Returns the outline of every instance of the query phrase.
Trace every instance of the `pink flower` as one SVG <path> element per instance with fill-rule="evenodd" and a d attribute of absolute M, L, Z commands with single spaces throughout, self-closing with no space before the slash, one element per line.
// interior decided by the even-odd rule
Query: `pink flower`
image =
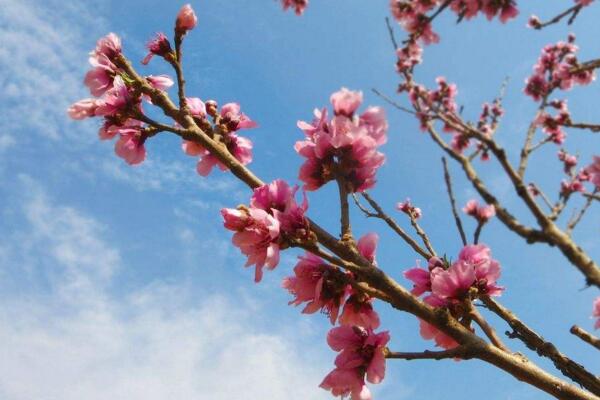
<path fill-rule="evenodd" d="M 99 103 L 99 99 L 93 99 L 89 98 L 87 99 L 83 99 L 71 105 L 68 109 L 68 113 L 71 119 L 80 120 L 87 118 L 94 117 Z"/>
<path fill-rule="evenodd" d="M 451 349 L 457 347 L 458 343 L 452 338 L 441 331 L 434 326 L 422 320 L 419 320 L 420 326 L 420 334 L 424 339 L 429 340 L 434 340 L 437 346 L 446 349 Z"/>
<path fill-rule="evenodd" d="M 358 91 L 351 91 L 344 87 L 338 91 L 332 94 L 330 98 L 331 104 L 333 105 L 334 113 L 337 115 L 343 115 L 348 117 L 352 116 L 354 112 L 361 104 L 363 100 L 363 96 L 362 92 Z"/>
<path fill-rule="evenodd" d="M 202 119 L 206 118 L 207 113 L 205 104 L 200 98 L 192 97 L 186 97 L 186 103 L 189 109 L 192 116 Z"/>
<path fill-rule="evenodd" d="M 174 82 L 172 78 L 167 75 L 148 75 L 150 76 L 146 76 L 146 80 L 155 88 L 161 90 L 165 90 L 173 86 Z"/>
<path fill-rule="evenodd" d="M 459 263 L 467 265 L 474 269 L 476 281 L 475 285 L 480 292 L 492 296 L 499 296 L 505 288 L 495 285 L 501 274 L 500 264 L 495 260 L 491 258 L 491 250 L 484 244 L 477 245 L 468 245 L 463 248 L 459 254 L 458 261 L 454 264 Z"/>
<path fill-rule="evenodd" d="M 119 130 L 120 136 L 119 140 L 115 144 L 115 153 L 126 161 L 129 165 L 135 165 L 143 162 L 146 156 L 146 151 L 144 145 L 145 140 L 142 135 L 139 129 L 128 128 Z"/>
<path fill-rule="evenodd" d="M 308 5 L 309 0 L 281 0 L 283 8 L 284 11 L 288 9 L 289 8 L 293 8 L 295 11 L 296 15 L 302 15 L 305 9 Z"/>
<path fill-rule="evenodd" d="M 250 118 L 240 111 L 240 105 L 237 103 L 226 103 L 221 109 L 220 116 L 221 114 L 222 123 L 226 125 L 230 131 L 235 131 L 241 129 L 247 129 L 254 128 L 258 126 L 258 124 L 250 119 Z"/>
<path fill-rule="evenodd" d="M 149 52 L 142 61 L 142 65 L 147 65 L 153 56 L 156 55 L 162 57 L 173 56 L 173 51 L 169 41 L 165 34 L 161 32 L 157 32 L 155 37 L 146 44 L 146 46 Z"/>
<path fill-rule="evenodd" d="M 104 54 L 96 55 L 93 53 L 89 60 L 90 64 L 92 65 L 92 69 L 86 73 L 84 80 L 84 84 L 89 88 L 90 92 L 93 96 L 101 96 L 113 86 L 113 80 L 117 73 L 118 69 Z"/>
<path fill-rule="evenodd" d="M 475 273 L 474 268 L 466 263 L 462 263 L 455 263 L 446 270 L 436 270 L 431 273 L 432 291 L 435 295 L 443 299 L 460 301 L 467 294 L 471 286 L 475 281 Z"/>
<path fill-rule="evenodd" d="M 369 329 L 377 329 L 380 324 L 380 319 L 372 304 L 372 299 L 366 298 L 362 295 L 353 294 L 346 300 L 343 311 L 339 320 L 340 325 L 355 326 L 360 326 Z"/>
<path fill-rule="evenodd" d="M 589 180 L 596 186 L 596 188 L 600 189 L 600 156 L 593 156 L 593 162 L 585 168 L 585 174 L 586 172 L 589 176 Z"/>
<path fill-rule="evenodd" d="M 518 14 L 518 10 L 514 0 L 484 0 L 482 10 L 486 17 L 490 20 L 499 13 L 499 18 L 502 23 L 506 22 L 510 19 L 515 18 Z"/>
<path fill-rule="evenodd" d="M 410 199 L 406 199 L 404 202 L 400 202 L 396 204 L 396 209 L 403 212 L 411 217 L 415 219 L 417 219 L 421 218 L 422 214 L 421 208 L 415 207 L 411 204 Z"/>
<path fill-rule="evenodd" d="M 124 110 L 133 104 L 133 102 L 127 87 L 120 76 L 117 76 L 114 80 L 113 87 L 107 91 L 103 99 L 100 100 L 97 108 L 96 109 L 96 115 L 101 116 L 112 116 L 119 112 Z"/>
<path fill-rule="evenodd" d="M 596 298 L 593 304 L 593 312 L 592 316 L 598 318 L 595 323 L 594 328 L 595 329 L 599 329 L 600 327 L 600 297 Z"/>
<path fill-rule="evenodd" d="M 243 254 L 247 256 L 247 261 L 245 266 L 255 265 L 255 282 L 259 282 L 262 278 L 263 273 L 262 269 L 265 265 L 268 269 L 274 269 L 277 265 L 279 261 L 279 246 L 278 242 L 280 233 L 279 228 L 279 222 L 271 215 L 265 211 L 260 209 L 254 208 L 233 209 L 223 208 L 221 211 L 224 221 L 224 227 L 235 232 L 232 239 L 233 244 L 240 249 Z"/>
<path fill-rule="evenodd" d="M 408 279 L 413 282 L 413 287 L 411 293 L 416 296 L 419 296 L 426 292 L 431 292 L 431 282 L 430 271 L 417 267 L 407 270 L 403 273 L 404 277 Z"/>
<path fill-rule="evenodd" d="M 332 102 L 338 114 L 328 121 L 326 110 L 315 111 L 315 119 L 310 123 L 300 121 L 297 126 L 306 134 L 306 139 L 296 143 L 295 148 L 298 154 L 306 159 L 299 172 L 299 178 L 303 181 L 305 190 L 315 190 L 329 181 L 337 178 L 335 171 L 343 177 L 349 190 L 353 192 L 363 191 L 374 186 L 376 170 L 385 162 L 385 156 L 376 149 L 386 141 L 387 124 L 383 110 L 376 108 L 370 108 L 358 118 L 353 114 L 360 102 L 361 93 L 343 89 L 332 95 Z"/>
<path fill-rule="evenodd" d="M 177 31 L 185 33 L 186 31 L 194 29 L 197 23 L 197 18 L 193 9 L 190 4 L 187 4 L 182 7 L 178 13 L 176 21 L 176 29 Z"/>
<path fill-rule="evenodd" d="M 575 3 L 582 6 L 587 6 L 591 4 L 594 0 L 575 0 Z"/>
<path fill-rule="evenodd" d="M 376 254 L 377 244 L 380 237 L 375 233 L 369 233 L 362 236 L 358 241 L 357 246 L 359 253 L 371 263 L 377 266 L 376 259 Z"/>
<path fill-rule="evenodd" d="M 486 205 L 480 206 L 476 200 L 472 199 L 465 204 L 463 210 L 466 214 L 471 216 L 475 218 L 481 224 L 485 223 L 491 218 L 495 215 L 495 207 L 492 205 Z"/>
<path fill-rule="evenodd" d="M 122 53 L 121 39 L 114 33 L 110 33 L 104 37 L 100 38 L 97 42 L 96 49 L 92 52 L 92 56 L 98 57 L 102 55 L 106 56 L 110 61 Z"/>
<path fill-rule="evenodd" d="M 124 122 L 119 121 L 111 118 L 106 118 L 104 123 L 99 130 L 99 138 L 102 140 L 108 140 L 114 138 L 118 134 L 127 134 L 132 128 L 139 131 L 142 127 L 142 123 L 140 121 L 132 119 L 128 119 Z"/>
<path fill-rule="evenodd" d="M 284 180 L 278 179 L 269 184 L 264 185 L 255 189 L 250 203 L 251 207 L 260 208 L 273 214 L 280 223 L 281 231 L 292 238 L 307 239 L 310 233 L 310 229 L 308 221 L 304 215 L 308 207 L 308 202 L 305 194 L 302 202 L 299 206 L 295 199 L 295 195 L 298 189 L 298 186 L 291 188 Z"/>
<path fill-rule="evenodd" d="M 223 171 L 227 171 L 229 169 L 225 165 L 218 160 L 218 158 L 202 147 L 200 144 L 187 141 L 183 141 L 182 147 L 185 153 L 192 156 L 199 156 L 201 157 L 197 164 L 197 171 L 200 176 L 208 176 L 214 167 L 216 166 Z M 227 142 L 226 143 L 229 151 L 241 164 L 246 165 L 252 161 L 252 142 L 246 138 L 232 133 L 228 133 L 226 138 Z"/>
<path fill-rule="evenodd" d="M 294 276 L 288 277 L 284 279 L 282 286 L 290 292 L 296 298 L 288 304 L 298 305 L 303 303 L 307 303 L 301 313 L 312 314 L 319 310 L 323 311 L 329 318 L 332 324 L 336 322 L 340 308 L 348 292 L 348 286 L 346 274 L 338 269 L 327 264 L 320 258 L 308 252 L 304 256 L 300 256 L 299 261 L 294 268 Z"/>
<path fill-rule="evenodd" d="M 335 351 L 340 352 L 335 361 L 336 368 L 326 376 L 320 386 L 326 390 L 331 391 L 334 396 L 351 396 L 351 400 L 360 400 L 371 399 L 371 395 L 365 385 L 365 375 L 368 382 L 376 384 L 381 382 L 385 375 L 385 347 L 389 339 L 389 333 L 386 331 L 376 334 L 372 330 L 356 326 L 341 326 L 330 330 L 327 337 L 328 344 Z"/>

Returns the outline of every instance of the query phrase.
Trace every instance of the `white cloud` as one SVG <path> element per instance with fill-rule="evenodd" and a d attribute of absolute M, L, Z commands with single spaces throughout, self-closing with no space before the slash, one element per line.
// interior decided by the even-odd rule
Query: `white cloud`
<path fill-rule="evenodd" d="M 10 400 L 80 400 L 109 399 L 118 400 L 209 399 L 214 400 L 253 399 L 327 399 L 329 395 L 316 387 L 329 365 L 315 352 L 297 349 L 292 326 L 261 325 L 262 303 L 241 295 L 234 298 L 217 295 L 205 296 L 198 303 L 191 300 L 194 289 L 184 282 L 170 285 L 157 283 L 136 289 L 125 295 L 114 294 L 110 289 L 123 262 L 118 249 L 107 239 L 109 233 L 96 221 L 73 208 L 57 205 L 29 178 L 21 176 L 23 191 L 22 206 L 23 224 L 0 248 L 0 273 L 14 267 L 15 261 L 28 259 L 29 271 L 19 271 L 30 279 L 41 278 L 47 267 L 54 271 L 45 292 L 26 290 L 18 294 L 2 293 L 0 301 L 0 398 Z"/>

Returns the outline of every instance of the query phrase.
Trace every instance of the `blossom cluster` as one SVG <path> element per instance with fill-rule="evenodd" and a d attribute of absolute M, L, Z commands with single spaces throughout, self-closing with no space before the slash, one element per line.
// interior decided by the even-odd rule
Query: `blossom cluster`
<path fill-rule="evenodd" d="M 148 136 L 148 132 L 141 121 L 135 118 L 130 118 L 134 115 L 142 114 L 142 96 L 126 85 L 123 79 L 121 70 L 115 64 L 115 59 L 121 55 L 122 51 L 121 40 L 117 35 L 111 33 L 98 40 L 95 50 L 90 53 L 89 61 L 92 67 L 85 76 L 84 82 L 94 97 L 80 100 L 69 107 L 68 112 L 70 117 L 78 120 L 93 117 L 104 117 L 104 122 L 99 131 L 99 137 L 103 140 L 109 140 L 118 135 L 118 139 L 115 145 L 116 154 L 130 164 L 139 164 L 145 159 L 146 153 L 144 143 Z M 147 81 L 157 89 L 165 90 L 173 84 L 173 80 L 166 76 L 147 76 Z"/>
<path fill-rule="evenodd" d="M 307 0 L 281 0 L 281 1 L 284 11 L 288 9 L 289 8 L 293 9 L 295 11 L 296 15 L 302 15 L 304 11 L 308 5 L 309 1 Z"/>
<path fill-rule="evenodd" d="M 505 289 L 496 284 L 500 276 L 500 264 L 491 257 L 491 250 L 484 244 L 466 245 L 460 252 L 456 261 L 452 263 L 437 257 L 432 257 L 428 262 L 428 268 L 424 269 L 418 266 L 404 272 L 404 276 L 413 282 L 412 294 L 419 296 L 428 293 L 423 300 L 428 304 L 434 307 L 447 307 L 451 312 L 460 313 L 461 309 L 460 305 L 465 301 L 470 301 L 480 295 L 497 296 Z M 424 321 L 420 321 L 420 329 L 422 337 L 426 339 L 433 339 L 437 346 L 448 349 L 454 347 L 458 344 L 451 338 L 433 326 Z"/>
<path fill-rule="evenodd" d="M 379 383 L 384 377 L 385 365 L 384 348 L 389 339 L 389 332 L 374 333 L 380 324 L 380 319 L 372 304 L 373 299 L 361 291 L 355 290 L 352 283 L 356 280 L 351 272 L 343 272 L 338 268 L 327 263 L 319 257 L 310 253 L 300 257 L 294 269 L 294 276 L 284 278 L 283 285 L 294 297 L 290 304 L 297 305 L 306 304 L 302 312 L 309 314 L 319 311 L 327 315 L 332 324 L 340 323 L 339 327 L 333 328 L 328 335 L 328 342 L 332 349 L 341 352 L 335 360 L 335 369 L 327 375 L 320 386 L 336 396 L 349 395 L 354 400 L 367 400 L 371 398 L 370 393 L 365 384 L 365 377 L 368 382 Z M 357 244 L 357 248 L 360 254 L 372 263 L 376 263 L 375 257 L 378 235 L 371 233 L 360 238 Z M 339 314 L 343 304 L 343 311 Z"/>
<path fill-rule="evenodd" d="M 474 199 L 470 199 L 463 208 L 463 212 L 468 215 L 476 219 L 479 224 L 484 224 L 491 218 L 495 215 L 496 211 L 494 205 L 481 205 Z"/>
<path fill-rule="evenodd" d="M 445 4 L 444 0 L 390 0 L 390 6 L 392 15 L 410 35 L 421 40 L 425 44 L 435 43 L 439 42 L 439 35 L 433 31 L 431 24 L 431 17 L 426 14 Z M 518 11 L 515 0 L 455 0 L 450 2 L 449 8 L 458 16 L 459 20 L 466 19 L 470 19 L 481 13 L 489 20 L 498 17 L 501 22 L 504 23 L 518 15 Z"/>
<path fill-rule="evenodd" d="M 406 199 L 404 202 L 400 202 L 396 204 L 396 209 L 406 214 L 411 218 L 417 219 L 421 218 L 422 214 L 422 210 L 418 207 L 416 207 L 411 203 L 410 199 Z"/>
<path fill-rule="evenodd" d="M 527 78 L 524 92 L 537 102 L 547 98 L 555 89 L 567 90 L 571 89 L 574 85 L 586 85 L 592 82 L 595 78 L 594 72 L 590 70 L 577 70 L 579 63 L 576 54 L 579 48 L 574 44 L 575 36 L 571 34 L 566 42 L 561 40 L 555 44 L 546 45 L 533 69 L 533 74 Z"/>
<path fill-rule="evenodd" d="M 232 239 L 233 244 L 247 257 L 246 266 L 255 265 L 255 281 L 258 282 L 262 279 L 264 266 L 272 270 L 278 265 L 281 249 L 289 246 L 291 240 L 309 240 L 309 223 L 304 215 L 308 207 L 306 196 L 301 204 L 296 203 L 295 196 L 298 188 L 289 186 L 285 181 L 279 179 L 255 189 L 249 207 L 241 206 L 235 209 L 225 208 L 221 210 L 225 228 L 235 232 Z"/>
<path fill-rule="evenodd" d="M 237 134 L 238 130 L 254 128 L 258 125 L 241 111 L 239 103 L 228 103 L 224 105 L 218 110 L 217 102 L 213 100 L 208 100 L 205 104 L 200 98 L 187 98 L 186 101 L 191 114 L 199 125 L 202 126 L 208 123 L 207 118 L 211 117 L 214 123 L 219 136 L 219 140 L 224 143 L 229 153 L 233 156 L 243 165 L 249 164 L 252 160 L 252 151 L 253 145 L 250 139 Z M 182 144 L 183 151 L 188 155 L 200 157 L 197 166 L 197 172 L 202 176 L 207 176 L 212 170 L 216 166 L 223 171 L 229 169 L 212 154 L 199 143 L 184 140 Z"/>
<path fill-rule="evenodd" d="M 360 116 L 355 113 L 363 99 L 362 92 L 353 91 L 344 88 L 332 94 L 330 100 L 333 106 L 333 115 L 330 119 L 326 108 L 314 111 L 315 119 L 310 123 L 299 120 L 298 127 L 306 134 L 306 139 L 296 143 L 295 148 L 299 155 L 306 159 L 300 169 L 299 178 L 304 184 L 305 189 L 311 191 L 315 190 L 332 180 L 342 181 L 348 192 L 360 192 L 373 187 L 376 182 L 375 176 L 378 168 L 385 162 L 385 156 L 377 149 L 386 142 L 388 125 L 384 110 L 379 107 L 368 107 Z"/>

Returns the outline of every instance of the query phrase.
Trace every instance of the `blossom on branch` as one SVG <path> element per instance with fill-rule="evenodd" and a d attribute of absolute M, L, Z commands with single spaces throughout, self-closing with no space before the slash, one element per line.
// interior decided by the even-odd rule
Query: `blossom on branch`
<path fill-rule="evenodd" d="M 385 347 L 390 338 L 387 331 L 375 333 L 371 329 L 367 329 L 357 326 L 342 326 L 331 329 L 327 336 L 327 342 L 334 351 L 340 352 L 336 358 L 335 363 L 336 368 L 328 374 L 320 385 L 323 389 L 331 391 L 334 396 L 351 396 L 351 400 L 371 400 L 371 394 L 365 383 L 365 377 L 368 382 L 375 384 L 379 383 L 385 378 Z"/>
<path fill-rule="evenodd" d="M 481 205 L 474 199 L 470 199 L 463 208 L 463 211 L 468 215 L 474 218 L 481 224 L 485 223 L 495 215 L 495 207 L 492 205 Z"/>
<path fill-rule="evenodd" d="M 276 180 L 270 184 L 264 185 L 255 189 L 249 207 L 240 206 L 236 209 L 225 208 L 221 210 L 225 228 L 235 232 L 232 241 L 247 258 L 246 266 L 255 265 L 255 282 L 259 282 L 262 278 L 263 273 L 262 268 L 274 269 L 279 262 L 280 249 L 290 246 L 288 240 L 308 240 L 310 232 L 307 219 L 303 216 L 308 206 L 306 198 L 302 204 L 298 205 L 294 198 L 297 188 L 291 188 L 284 180 Z"/>
<path fill-rule="evenodd" d="M 306 159 L 299 172 L 299 178 L 303 181 L 305 190 L 316 190 L 331 180 L 342 179 L 350 192 L 361 192 L 374 186 L 376 170 L 385 162 L 385 157 L 377 148 L 386 142 L 388 125 L 383 108 L 369 107 L 361 116 L 354 114 L 362 101 L 362 93 L 350 91 L 345 87 L 331 96 L 331 101 L 334 108 L 334 117 L 329 120 L 327 110 L 315 110 L 315 119 L 310 123 L 302 121 L 298 122 L 298 127 L 306 134 L 306 140 L 296 142 L 295 148 L 299 155 Z"/>
<path fill-rule="evenodd" d="M 288 277 L 283 280 L 282 286 L 296 297 L 288 304 L 299 305 L 303 303 L 307 303 L 301 313 L 312 314 L 319 310 L 329 317 L 331 324 L 335 324 L 337 320 L 340 308 L 347 296 L 350 290 L 347 274 L 337 268 L 326 263 L 319 257 L 308 252 L 304 256 L 300 256 L 299 261 L 294 268 L 294 276 Z"/>

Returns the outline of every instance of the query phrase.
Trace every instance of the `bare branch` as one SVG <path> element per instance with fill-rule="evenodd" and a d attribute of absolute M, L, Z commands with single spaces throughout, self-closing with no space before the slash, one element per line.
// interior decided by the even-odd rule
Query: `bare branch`
<path fill-rule="evenodd" d="M 546 357 L 553 361 L 555 367 L 565 375 L 586 388 L 596 395 L 600 395 L 600 379 L 589 372 L 581 365 L 570 359 L 559 351 L 554 344 L 546 340 L 526 325 L 513 313 L 489 297 L 485 297 L 481 299 L 487 307 L 493 312 L 506 321 L 513 330 L 513 332 L 506 332 L 507 336 L 511 338 L 516 338 L 520 340 L 530 349 L 536 352 L 541 356 Z"/>
<path fill-rule="evenodd" d="M 472 351 L 467 347 L 463 346 L 459 346 L 452 349 L 443 351 L 434 351 L 426 350 L 422 352 L 393 352 L 386 348 L 385 357 L 389 359 L 418 360 L 432 360 L 455 359 L 468 359 L 472 358 Z"/>
<path fill-rule="evenodd" d="M 573 325 L 570 330 L 570 334 L 571 333 L 587 343 L 593 346 L 597 349 L 600 350 L 600 338 L 597 337 L 593 335 L 576 325 Z"/>
<path fill-rule="evenodd" d="M 455 198 L 453 192 L 451 177 L 449 171 L 446 158 L 442 156 L 442 161 L 444 172 L 444 177 L 449 198 L 452 211 L 455 221 L 456 226 L 459 232 L 463 245 L 463 246 L 467 246 L 467 241 L 465 233 L 463 227 L 462 222 L 457 210 Z"/>

